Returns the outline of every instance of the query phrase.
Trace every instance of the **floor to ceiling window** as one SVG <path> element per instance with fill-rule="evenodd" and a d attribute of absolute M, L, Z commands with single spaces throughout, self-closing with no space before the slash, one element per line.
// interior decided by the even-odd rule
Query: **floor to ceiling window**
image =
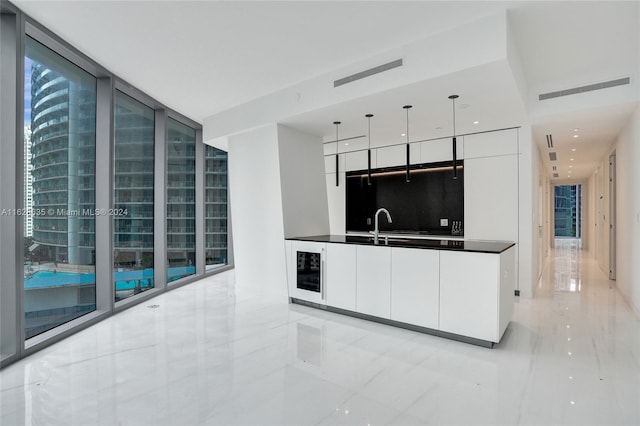
<path fill-rule="evenodd" d="M 227 181 L 227 153 L 206 144 L 205 150 L 205 248 L 206 270 L 211 270 L 228 264 L 228 249 L 227 216 L 228 212 Z"/>
<path fill-rule="evenodd" d="M 0 2 L 0 151 L 0 176 L 6 184 L 0 192 L 0 228 L 3 243 L 0 247 L 0 368 L 5 366 L 126 307 L 145 301 L 153 296 L 203 277 L 205 272 L 217 273 L 233 265 L 228 247 L 227 153 L 203 144 L 201 126 L 125 82 L 38 24 L 9 2 Z"/>
<path fill-rule="evenodd" d="M 196 134 L 195 130 L 169 117 L 167 125 L 167 219 L 167 281 L 170 282 L 191 275 L 195 273 L 195 211 L 195 144 Z"/>
<path fill-rule="evenodd" d="M 95 176 L 96 78 L 29 37 L 26 37 L 25 51 L 24 144 L 24 303 L 25 319 L 24 326 L 26 339 L 32 337 L 94 310 L 96 306 L 95 273 Z"/>
<path fill-rule="evenodd" d="M 581 185 L 560 185 L 555 187 L 554 191 L 555 219 L 555 237 L 560 237 L 581 238 Z"/>
<path fill-rule="evenodd" d="M 154 137 L 155 126 L 153 109 L 116 90 L 115 98 L 114 131 L 114 164 L 113 223 L 114 235 L 113 248 L 115 301 L 121 300 L 154 287 Z"/>

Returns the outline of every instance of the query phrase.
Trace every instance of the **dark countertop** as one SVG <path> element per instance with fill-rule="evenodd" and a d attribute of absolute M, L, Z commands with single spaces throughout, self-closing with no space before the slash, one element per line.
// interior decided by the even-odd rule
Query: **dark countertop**
<path fill-rule="evenodd" d="M 503 252 L 515 245 L 513 242 L 497 241 L 467 240 L 433 239 L 405 238 L 401 238 L 393 237 L 389 238 L 388 244 L 385 244 L 384 237 L 380 237 L 378 246 L 443 250 L 448 250 L 470 252 L 492 253 L 498 254 Z M 316 242 L 350 244 L 374 246 L 373 237 L 349 235 L 322 235 L 318 236 L 299 237 L 287 238 L 287 240 L 310 241 Z"/>

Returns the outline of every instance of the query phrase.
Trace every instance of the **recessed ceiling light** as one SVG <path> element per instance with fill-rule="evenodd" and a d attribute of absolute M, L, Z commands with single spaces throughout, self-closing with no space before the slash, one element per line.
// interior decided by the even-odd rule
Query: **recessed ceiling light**
<path fill-rule="evenodd" d="M 580 136 L 578 134 L 574 134 L 573 137 L 573 138 L 577 138 Z"/>
<path fill-rule="evenodd" d="M 401 136 L 404 137 L 406 136 L 406 133 L 401 133 Z"/>
<path fill-rule="evenodd" d="M 576 148 L 574 148 L 571 150 L 575 152 L 576 150 Z"/>
<path fill-rule="evenodd" d="M 479 124 L 479 121 L 474 121 L 473 123 L 474 125 Z"/>
<path fill-rule="evenodd" d="M 570 158 L 570 161 L 574 161 L 574 158 Z"/>
<path fill-rule="evenodd" d="M 581 129 L 579 128 L 574 128 L 573 131 L 575 132 L 577 132 Z"/>
<path fill-rule="evenodd" d="M 350 144 L 347 142 L 343 145 L 347 146 Z"/>
<path fill-rule="evenodd" d="M 574 166 L 570 165 L 569 168 L 572 168 Z"/>

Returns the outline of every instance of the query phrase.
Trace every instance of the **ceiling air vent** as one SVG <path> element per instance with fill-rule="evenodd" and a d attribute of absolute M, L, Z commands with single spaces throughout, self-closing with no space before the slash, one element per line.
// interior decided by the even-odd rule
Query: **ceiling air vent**
<path fill-rule="evenodd" d="M 626 77 L 618 79 L 584 86 L 582 86 L 569 89 L 546 93 L 539 95 L 539 101 L 549 99 L 587 92 L 597 90 L 613 87 L 630 84 L 630 77 Z"/>
<path fill-rule="evenodd" d="M 546 135 L 547 144 L 548 148 L 552 148 L 554 147 L 553 144 L 552 135 L 548 134 L 549 135 Z"/>
<path fill-rule="evenodd" d="M 334 87 L 337 87 L 361 79 L 395 68 L 403 66 L 403 59 L 398 59 L 369 69 L 368 69 L 334 81 Z"/>
<path fill-rule="evenodd" d="M 553 176 L 554 178 L 558 178 L 559 176 L 559 174 L 558 173 L 554 173 Z"/>
<path fill-rule="evenodd" d="M 549 152 L 549 157 L 551 161 L 557 161 L 557 153 L 555 152 Z"/>

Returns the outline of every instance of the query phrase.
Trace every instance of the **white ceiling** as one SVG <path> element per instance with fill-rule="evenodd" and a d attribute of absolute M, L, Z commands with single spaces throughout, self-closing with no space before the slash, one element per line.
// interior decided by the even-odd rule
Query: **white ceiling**
<path fill-rule="evenodd" d="M 502 10 L 508 11 L 530 95 L 522 102 L 505 70 L 483 67 L 415 85 L 413 92 L 406 88 L 284 120 L 328 139 L 336 134 L 330 123 L 336 119 L 352 123 L 352 130 L 345 124 L 344 133 L 362 134 L 366 129 L 365 112 L 392 118 L 372 122 L 372 134 L 398 138 L 406 120 L 401 106 L 409 102 L 415 106 L 411 113 L 411 140 L 451 135 L 448 99 L 451 89 L 461 95 L 459 103 L 470 105 L 458 111 L 458 133 L 509 126 L 527 121 L 527 114 L 536 109 L 536 117 L 531 120 L 536 141 L 547 150 L 544 135 L 551 133 L 560 157 L 559 168 L 575 164 L 573 179 L 586 178 L 619 132 L 637 102 L 611 103 L 594 108 L 569 106 L 552 114 L 540 114 L 541 105 L 534 103 L 538 94 L 631 75 L 633 83 L 638 76 L 640 43 L 640 2 L 581 2 L 395 1 L 385 2 L 339 1 L 335 2 L 153 1 L 37 1 L 13 0 L 20 8 L 102 65 L 165 104 L 199 122 L 210 115 L 412 41 L 459 26 Z M 582 127 L 580 155 L 568 156 L 575 141 L 564 133 L 575 127 Z M 481 121 L 479 125 L 468 124 L 473 120 Z"/>

